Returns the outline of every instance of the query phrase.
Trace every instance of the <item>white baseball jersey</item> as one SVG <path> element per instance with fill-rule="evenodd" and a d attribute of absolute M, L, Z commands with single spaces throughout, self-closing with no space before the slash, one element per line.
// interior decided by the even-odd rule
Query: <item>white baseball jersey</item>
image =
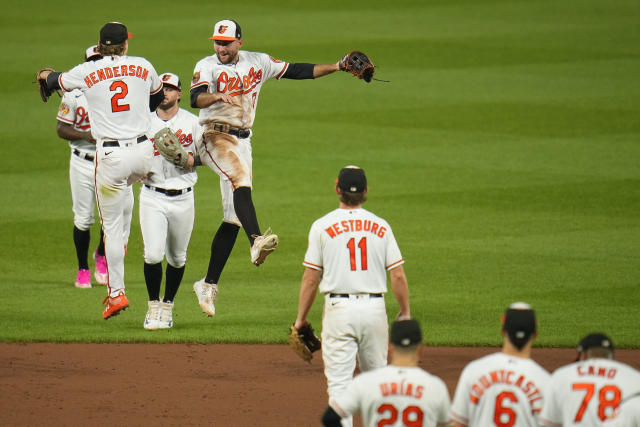
<path fill-rule="evenodd" d="M 89 110 L 86 99 L 82 92 L 78 88 L 70 92 L 64 92 L 58 112 L 57 116 L 57 120 L 72 126 L 76 131 L 87 132 L 91 132 L 91 124 L 89 118 Z M 68 142 L 72 149 L 76 149 L 85 154 L 89 154 L 93 155 L 95 152 L 95 143 L 84 140 L 73 140 Z"/>
<path fill-rule="evenodd" d="M 606 427 L 640 427 L 640 393 L 623 401 L 612 418 L 609 419 L 601 426 Z"/>
<path fill-rule="evenodd" d="M 234 126 L 242 128 L 251 128 L 253 124 L 260 90 L 264 82 L 272 78 L 280 79 L 285 72 L 289 64 L 274 58 L 264 53 L 259 53 L 239 50 L 239 58 L 237 64 L 222 64 L 215 54 L 202 59 L 195 66 L 191 89 L 203 86 L 208 87 L 208 93 L 225 93 L 241 99 L 241 106 L 233 106 L 224 102 L 217 102 L 206 108 L 200 109 L 200 123 L 205 124 L 210 121 L 222 122 Z"/>
<path fill-rule="evenodd" d="M 550 427 L 561 426 L 599 426 L 602 421 L 612 416 L 615 410 L 623 399 L 636 393 L 640 392 L 640 372 L 625 364 L 614 360 L 599 358 L 595 358 L 576 362 L 558 369 L 553 373 L 541 417 L 543 424 Z"/>
<path fill-rule="evenodd" d="M 79 88 L 86 96 L 92 123 L 92 133 L 94 138 L 104 140 L 116 140 L 134 138 L 147 133 L 149 128 L 150 121 L 149 114 L 149 95 L 154 94 L 162 90 L 162 84 L 153 66 L 143 57 L 125 56 L 108 56 L 96 61 L 85 62 L 64 73 L 60 74 L 58 80 L 60 87 L 67 91 Z"/>
<path fill-rule="evenodd" d="M 505 427 L 537 427 L 544 400 L 543 395 L 550 377 L 549 373 L 532 359 L 510 356 L 501 352 L 489 355 L 471 362 L 463 370 L 458 382 L 451 409 L 452 419 L 467 426 Z"/>
<path fill-rule="evenodd" d="M 363 423 L 366 427 L 386 426 L 406 426 L 427 427 L 446 426 L 449 422 L 449 411 L 450 405 L 449 394 L 445 384 L 440 378 L 430 374 L 418 367 L 403 367 L 390 365 L 385 367 L 366 372 L 356 376 L 348 386 L 344 393 L 330 399 L 329 404 L 341 417 L 345 418 L 358 413 L 362 413 Z"/>
<path fill-rule="evenodd" d="M 302 265 L 314 269 L 323 270 L 323 276 L 319 287 L 320 293 L 387 293 L 386 271 L 398 266 L 404 262 L 390 226 L 385 220 L 364 209 L 336 209 L 314 222 L 309 233 L 308 248 Z"/>

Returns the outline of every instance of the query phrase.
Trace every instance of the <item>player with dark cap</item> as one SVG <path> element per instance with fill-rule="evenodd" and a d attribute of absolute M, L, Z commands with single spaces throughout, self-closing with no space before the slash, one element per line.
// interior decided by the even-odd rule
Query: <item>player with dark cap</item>
<path fill-rule="evenodd" d="M 600 426 L 603 421 L 612 416 L 622 401 L 640 392 L 640 372 L 633 368 L 614 359 L 614 342 L 604 333 L 591 333 L 583 338 L 578 345 L 576 361 L 558 369 L 553 373 L 541 417 L 542 425 L 551 427 L 562 426 Z"/>
<path fill-rule="evenodd" d="M 543 394 L 549 379 L 549 373 L 531 358 L 532 343 L 537 335 L 537 324 L 534 310 L 526 303 L 519 302 L 510 305 L 502 318 L 502 334 L 504 339 L 502 350 L 471 362 L 464 369 L 459 379 L 451 409 L 452 427 L 493 425 L 502 426 L 537 426 L 539 414 L 543 405 Z"/>
<path fill-rule="evenodd" d="M 364 426 L 395 425 L 393 420 L 404 419 L 410 421 L 405 425 L 418 425 L 425 427 L 447 426 L 449 422 L 449 411 L 450 403 L 448 390 L 442 380 L 418 367 L 422 350 L 422 334 L 419 323 L 415 319 L 395 321 L 391 326 L 389 352 L 391 362 L 388 366 L 364 373 L 354 378 L 343 394 L 331 399 L 322 419 L 324 426 L 341 427 L 341 418 L 347 418 L 357 413 L 362 413 Z"/>

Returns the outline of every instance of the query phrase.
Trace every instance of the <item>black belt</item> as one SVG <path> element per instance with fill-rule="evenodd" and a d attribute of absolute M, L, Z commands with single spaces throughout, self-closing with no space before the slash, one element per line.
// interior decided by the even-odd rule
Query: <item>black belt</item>
<path fill-rule="evenodd" d="M 119 142 L 114 140 L 109 140 L 111 141 L 103 141 L 102 146 L 105 147 L 119 147 L 121 146 Z M 147 136 L 144 135 L 137 138 L 137 143 L 139 143 L 143 142 L 147 140 Z"/>
<path fill-rule="evenodd" d="M 171 197 L 177 196 L 188 193 L 188 192 L 192 191 L 192 187 L 190 187 L 183 189 L 167 189 L 155 187 L 150 186 L 146 184 L 144 184 L 144 186 L 151 190 L 164 194 Z"/>
<path fill-rule="evenodd" d="M 219 124 L 217 123 L 213 125 L 213 130 L 232 135 L 237 137 L 241 139 L 248 138 L 251 134 L 250 130 L 235 127 L 225 124 Z"/>
<path fill-rule="evenodd" d="M 341 293 L 330 293 L 329 296 L 331 298 L 349 298 L 351 294 Z M 371 293 L 367 294 L 353 294 L 356 295 L 367 295 L 371 298 L 379 298 L 383 297 L 383 293 Z"/>
<path fill-rule="evenodd" d="M 90 154 L 83 153 L 76 149 L 74 149 L 73 152 L 73 154 L 81 158 L 82 159 L 93 162 L 94 158 L 94 156 Z"/>

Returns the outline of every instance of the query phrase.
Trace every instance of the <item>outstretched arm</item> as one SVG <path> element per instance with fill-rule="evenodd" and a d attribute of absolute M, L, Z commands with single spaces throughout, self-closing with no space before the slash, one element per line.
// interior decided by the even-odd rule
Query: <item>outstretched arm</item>
<path fill-rule="evenodd" d="M 410 319 L 410 314 L 409 295 L 407 279 L 402 265 L 400 265 L 390 270 L 391 286 L 392 290 L 399 305 L 400 309 L 398 316 L 398 320 Z"/>
<path fill-rule="evenodd" d="M 339 63 L 331 64 L 320 64 L 298 63 L 290 63 L 286 71 L 281 78 L 294 79 L 315 79 L 332 73 L 339 70 Z"/>
<path fill-rule="evenodd" d="M 298 329 L 306 323 L 306 318 L 313 304 L 317 291 L 322 275 L 321 271 L 306 267 L 301 282 L 298 310 L 298 314 L 294 326 Z"/>

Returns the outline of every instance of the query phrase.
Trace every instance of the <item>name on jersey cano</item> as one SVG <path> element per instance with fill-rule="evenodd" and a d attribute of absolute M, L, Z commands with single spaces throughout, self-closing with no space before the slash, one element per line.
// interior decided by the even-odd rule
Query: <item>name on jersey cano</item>
<path fill-rule="evenodd" d="M 381 238 L 385 235 L 386 229 L 384 226 L 379 226 L 376 222 L 369 220 L 364 220 L 357 219 L 353 220 L 345 220 L 338 223 L 334 223 L 331 227 L 324 229 L 332 239 L 343 232 L 358 231 L 364 231 L 369 232 Z"/>
<path fill-rule="evenodd" d="M 491 371 L 488 375 L 481 376 L 477 382 L 473 384 L 470 399 L 473 404 L 477 404 L 486 389 L 496 384 L 503 384 L 512 385 L 521 389 L 527 397 L 531 410 L 532 414 L 541 412 L 542 407 L 534 408 L 534 403 L 541 400 L 542 396 L 540 391 L 533 381 L 529 380 L 523 375 L 510 370 Z"/>
<path fill-rule="evenodd" d="M 92 72 L 84 77 L 84 82 L 89 88 L 101 81 L 116 78 L 127 76 L 137 77 L 146 81 L 148 77 L 149 72 L 147 69 L 140 66 L 130 65 L 120 65 L 122 66 L 105 67 Z"/>

